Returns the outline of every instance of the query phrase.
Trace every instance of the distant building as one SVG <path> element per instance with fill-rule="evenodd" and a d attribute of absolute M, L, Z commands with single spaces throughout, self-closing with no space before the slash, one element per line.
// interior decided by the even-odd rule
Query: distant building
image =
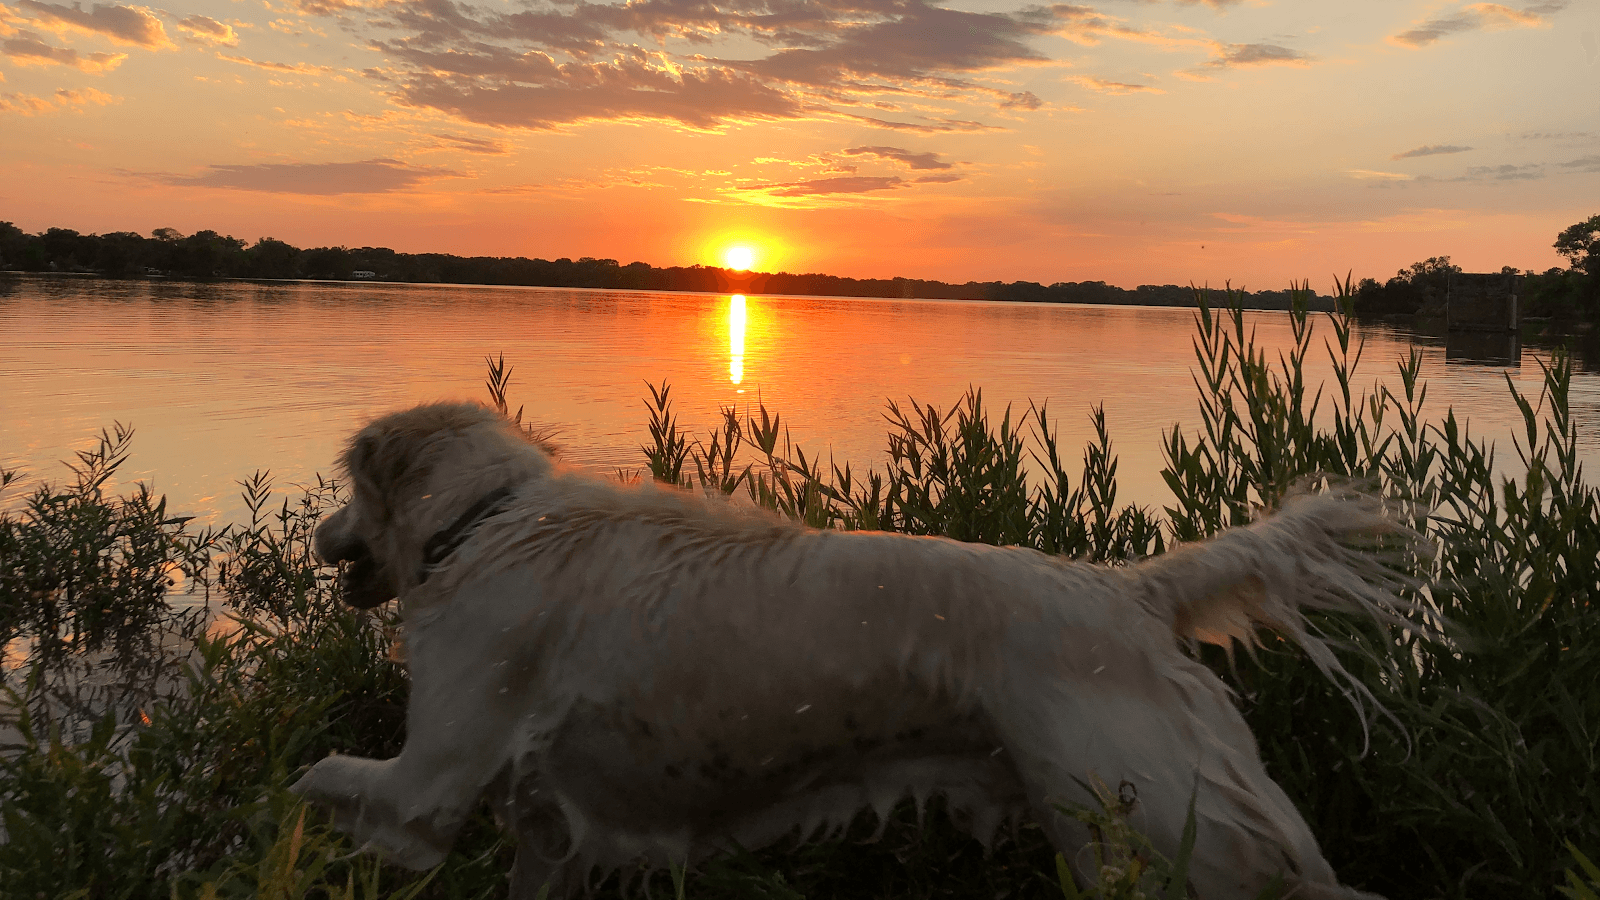
<path fill-rule="evenodd" d="M 1449 275 L 1446 300 L 1446 318 L 1448 331 L 1504 332 L 1517 332 L 1520 327 L 1520 311 L 1517 290 L 1520 279 L 1518 275 L 1507 273 L 1480 274 L 1455 272 Z"/>
<path fill-rule="evenodd" d="M 377 277 L 375 272 L 371 270 L 356 270 L 351 273 L 351 280 L 362 280 L 373 279 Z"/>

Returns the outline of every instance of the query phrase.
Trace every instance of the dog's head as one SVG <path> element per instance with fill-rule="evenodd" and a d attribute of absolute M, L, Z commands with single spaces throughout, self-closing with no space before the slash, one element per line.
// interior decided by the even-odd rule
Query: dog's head
<path fill-rule="evenodd" d="M 484 497 L 545 474 L 550 468 L 549 454 L 521 429 L 493 410 L 471 403 L 428 404 L 377 419 L 355 434 L 340 462 L 353 491 L 349 503 L 322 522 L 315 533 L 314 550 L 326 564 L 348 564 L 343 577 L 345 602 L 367 609 L 399 596 L 418 584 L 430 541 L 480 504 Z"/>

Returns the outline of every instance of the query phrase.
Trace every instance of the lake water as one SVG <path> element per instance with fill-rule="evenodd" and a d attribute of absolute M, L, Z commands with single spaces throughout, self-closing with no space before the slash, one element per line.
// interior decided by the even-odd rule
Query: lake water
<path fill-rule="evenodd" d="M 367 284 L 122 281 L 43 276 L 0 276 L 0 464 L 60 480 L 68 474 L 59 463 L 117 419 L 137 429 L 121 482 L 144 481 L 169 497 L 171 510 L 222 523 L 242 516 L 236 481 L 266 468 L 282 486 L 326 475 L 349 433 L 377 413 L 444 398 L 486 399 L 484 356 L 502 354 L 514 370 L 509 398 L 529 419 L 554 427 L 567 461 L 605 474 L 643 466 L 646 382 L 670 381 L 680 422 L 702 433 L 716 423 L 718 407 L 761 400 L 783 415 L 797 444 L 860 469 L 885 465 L 885 400 L 910 398 L 947 408 L 975 385 L 993 408 L 1047 400 L 1072 460 L 1092 434 L 1087 410 L 1103 401 L 1121 464 L 1121 499 L 1159 507 L 1170 499 L 1160 479 L 1162 434 L 1174 424 L 1197 425 L 1192 311 L 1157 308 L 618 292 L 562 289 Z M 1436 416 L 1450 406 L 1510 456 L 1510 430 L 1520 422 L 1504 377 L 1537 396 L 1542 350 L 1522 350 L 1520 368 L 1447 362 L 1444 347 L 1425 346 L 1424 372 Z M 1571 397 L 1589 470 L 1600 464 L 1600 376 L 1590 367 L 1577 374 Z M 1412 337 L 1378 327 L 1362 331 L 1368 343 L 1358 384 L 1390 380 Z M 1286 313 L 1249 313 L 1261 344 L 1276 349 L 1290 342 Z M 1316 378 L 1328 371 L 1318 350 Z"/>

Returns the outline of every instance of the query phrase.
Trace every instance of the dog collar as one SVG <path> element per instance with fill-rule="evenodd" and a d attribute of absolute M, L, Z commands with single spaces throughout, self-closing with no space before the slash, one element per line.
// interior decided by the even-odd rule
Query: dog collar
<path fill-rule="evenodd" d="M 445 559 L 470 537 L 478 524 L 503 510 L 512 496 L 510 488 L 502 487 L 483 496 L 451 524 L 433 535 L 424 546 L 423 557 L 418 574 L 418 584 L 425 583 L 433 567 Z"/>

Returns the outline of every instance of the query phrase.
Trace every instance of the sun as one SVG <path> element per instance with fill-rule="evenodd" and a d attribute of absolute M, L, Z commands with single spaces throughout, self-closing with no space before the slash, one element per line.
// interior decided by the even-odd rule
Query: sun
<path fill-rule="evenodd" d="M 749 270 L 755 262 L 755 251 L 751 246 L 741 244 L 731 246 L 724 250 L 723 256 L 725 267 L 736 270 Z"/>

